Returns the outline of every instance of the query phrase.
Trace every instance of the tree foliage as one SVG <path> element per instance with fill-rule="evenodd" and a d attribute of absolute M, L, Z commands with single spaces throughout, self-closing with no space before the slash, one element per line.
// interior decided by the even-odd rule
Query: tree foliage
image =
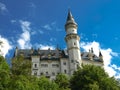
<path fill-rule="evenodd" d="M 78 71 L 76 71 L 70 81 L 70 84 L 71 90 L 120 90 L 120 86 L 119 88 L 117 81 L 112 77 L 110 78 L 106 72 L 105 73 L 104 69 L 98 66 L 90 65 L 84 65 L 83 67 L 78 69 Z"/>
<path fill-rule="evenodd" d="M 23 56 L 17 56 L 19 57 L 14 57 L 16 58 L 12 59 L 12 69 L 11 67 L 12 74 L 17 75 L 24 75 L 28 76 L 31 75 L 31 61 L 26 59 L 25 60 Z"/>
<path fill-rule="evenodd" d="M 31 62 L 28 60 L 26 59 L 25 61 L 24 57 L 20 56 L 13 59 L 12 62 L 12 66 L 10 70 L 10 68 L 6 61 L 4 57 L 0 56 L 0 90 L 120 90 L 120 84 L 112 77 L 110 78 L 107 73 L 106 74 L 102 67 L 95 66 L 91 65 L 86 65 L 81 68 L 78 69 L 71 78 L 69 78 L 65 75 L 63 74 L 59 74 L 57 75 L 55 80 L 54 81 L 50 80 L 44 76 L 39 78 L 31 75 Z"/>
<path fill-rule="evenodd" d="M 51 81 L 47 78 L 43 76 L 41 77 L 40 77 L 38 82 L 39 90 L 58 90 L 58 85 L 53 81 Z"/>
<path fill-rule="evenodd" d="M 59 74 L 56 76 L 55 83 L 57 83 L 60 89 L 61 90 L 69 90 L 69 78 L 64 74 Z"/>
<path fill-rule="evenodd" d="M 0 56 L 0 90 L 6 90 L 8 88 L 6 88 L 8 85 L 10 79 L 10 75 L 8 74 L 10 74 L 10 70 L 8 64 L 7 64 L 5 59 L 3 58 L 5 57 Z"/>

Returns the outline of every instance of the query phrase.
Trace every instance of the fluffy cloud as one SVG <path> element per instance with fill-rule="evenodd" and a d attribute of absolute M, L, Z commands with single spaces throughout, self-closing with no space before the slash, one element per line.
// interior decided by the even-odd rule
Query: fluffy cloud
<path fill-rule="evenodd" d="M 8 54 L 9 50 L 13 49 L 12 48 L 12 45 L 10 43 L 7 39 L 0 36 L 0 42 L 2 42 L 0 46 L 0 55 L 4 56 L 4 57 Z"/>
<path fill-rule="evenodd" d="M 30 26 L 31 23 L 27 21 L 24 21 L 20 20 L 21 27 L 23 32 L 20 36 L 20 37 L 17 42 L 18 42 L 18 44 L 21 49 L 30 48 L 31 48 L 32 44 L 31 46 L 30 39 L 30 29 L 31 31 Z"/>
<path fill-rule="evenodd" d="M 86 51 L 90 51 L 88 50 L 92 47 L 94 51 L 94 52 L 98 57 L 99 51 L 100 49 L 103 55 L 104 63 L 104 68 L 106 72 L 109 72 L 107 73 L 111 76 L 116 76 L 116 78 L 117 78 L 116 74 L 117 76 L 117 72 L 113 67 L 112 65 L 111 67 L 111 61 L 114 56 L 118 56 L 118 53 L 112 51 L 112 49 L 110 48 L 105 49 L 101 48 L 99 43 L 94 41 L 92 42 L 85 42 L 87 43 L 83 42 L 81 44 L 81 48 L 85 50 Z M 114 67 L 119 69 L 120 67 L 117 67 L 115 64 Z M 120 76 L 120 75 L 119 74 L 119 76 Z"/>
<path fill-rule="evenodd" d="M 50 48 L 52 50 L 56 49 L 55 48 L 54 46 L 44 45 L 41 44 L 40 47 L 41 49 L 46 50 Z"/>
<path fill-rule="evenodd" d="M 4 4 L 0 2 L 0 13 L 4 14 L 5 12 L 9 12 L 8 11 L 5 4 Z"/>
<path fill-rule="evenodd" d="M 54 46 L 50 45 L 37 44 L 35 44 L 35 47 L 39 48 L 43 50 L 48 50 L 50 48 L 52 50 L 56 49 L 55 48 Z"/>

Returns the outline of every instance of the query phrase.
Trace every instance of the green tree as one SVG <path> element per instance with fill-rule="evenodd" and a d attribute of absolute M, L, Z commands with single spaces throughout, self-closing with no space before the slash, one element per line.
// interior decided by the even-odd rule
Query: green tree
<path fill-rule="evenodd" d="M 24 75 L 28 76 L 31 75 L 31 61 L 26 59 L 21 55 L 21 56 L 16 57 L 12 59 L 12 66 L 11 70 L 13 75 Z"/>
<path fill-rule="evenodd" d="M 39 90 L 58 90 L 59 89 L 58 86 L 55 82 L 50 80 L 43 76 L 41 77 L 40 77 L 38 82 Z"/>
<path fill-rule="evenodd" d="M 37 81 L 38 83 L 38 78 L 34 77 L 29 77 L 29 78 L 23 75 L 17 75 L 19 76 L 14 75 L 16 76 L 10 77 L 12 78 L 9 85 L 9 90 L 39 90 L 38 84 Z"/>
<path fill-rule="evenodd" d="M 83 65 L 83 67 L 78 69 L 71 78 L 70 83 L 71 90 L 120 90 L 120 86 L 118 86 L 118 84 L 116 80 L 112 77 L 107 76 L 109 75 L 104 71 L 104 69 L 98 66 L 90 65 Z"/>
<path fill-rule="evenodd" d="M 69 90 L 69 78 L 64 74 L 58 74 L 56 77 L 55 81 L 56 85 L 57 83 L 60 89 L 61 90 Z"/>
<path fill-rule="evenodd" d="M 0 56 L 0 90 L 8 90 L 7 87 L 10 80 L 10 71 L 9 66 L 6 61 L 4 57 L 2 56 Z"/>

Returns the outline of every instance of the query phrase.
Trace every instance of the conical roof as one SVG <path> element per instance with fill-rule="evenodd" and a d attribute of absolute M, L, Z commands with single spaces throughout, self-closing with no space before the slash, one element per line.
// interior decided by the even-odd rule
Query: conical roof
<path fill-rule="evenodd" d="M 67 20 L 66 21 L 66 25 L 70 24 L 74 24 L 77 25 L 77 24 L 74 19 L 70 10 L 69 8 L 68 13 Z"/>

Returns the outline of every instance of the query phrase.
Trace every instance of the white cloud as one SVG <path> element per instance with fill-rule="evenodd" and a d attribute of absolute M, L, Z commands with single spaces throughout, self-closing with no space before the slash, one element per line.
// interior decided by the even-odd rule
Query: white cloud
<path fill-rule="evenodd" d="M 119 67 L 114 64 L 110 66 L 114 67 L 113 68 L 120 71 L 120 67 Z"/>
<path fill-rule="evenodd" d="M 109 72 L 107 73 L 111 76 L 115 76 L 117 72 L 116 72 L 114 68 L 109 65 L 111 65 L 111 61 L 114 56 L 118 56 L 118 53 L 114 52 L 113 52 L 111 48 L 105 49 L 101 48 L 99 43 L 94 41 L 92 42 L 85 42 L 87 43 L 83 42 L 81 44 L 81 48 L 85 50 L 86 51 L 90 51 L 88 50 L 92 47 L 94 51 L 94 52 L 98 57 L 99 51 L 100 49 L 101 51 L 103 56 L 104 62 L 104 68 L 106 72 Z"/>
<path fill-rule="evenodd" d="M 120 79 L 120 67 L 119 67 L 114 64 L 110 66 L 115 70 L 119 72 L 117 73 L 116 73 L 115 77 Z"/>
<path fill-rule="evenodd" d="M 30 24 L 32 24 L 28 21 L 26 21 L 20 20 L 21 27 L 23 31 L 30 31 Z"/>
<path fill-rule="evenodd" d="M 50 45 L 37 44 L 35 44 L 36 47 L 41 49 L 44 50 L 48 50 L 50 48 L 52 50 L 56 49 L 55 48 L 54 46 Z"/>
<path fill-rule="evenodd" d="M 1 52 L 0 50 L 0 55 L 4 56 L 5 57 L 8 53 L 10 49 L 11 51 L 12 47 L 12 46 L 9 41 L 5 38 L 0 36 L 0 42 L 2 42 L 1 46 L 0 44 L 0 48 Z"/>
<path fill-rule="evenodd" d="M 42 27 L 48 30 L 52 30 L 51 26 L 48 24 L 47 24 Z"/>
<path fill-rule="evenodd" d="M 4 14 L 4 13 L 8 12 L 8 11 L 5 4 L 4 4 L 0 2 L 0 13 Z"/>
<path fill-rule="evenodd" d="M 20 20 L 21 27 L 23 32 L 20 36 L 20 37 L 17 42 L 18 42 L 18 44 L 21 49 L 30 48 L 31 48 L 32 44 L 31 46 L 30 39 L 30 29 L 31 31 L 30 26 L 31 23 L 27 21 L 24 21 Z"/>

